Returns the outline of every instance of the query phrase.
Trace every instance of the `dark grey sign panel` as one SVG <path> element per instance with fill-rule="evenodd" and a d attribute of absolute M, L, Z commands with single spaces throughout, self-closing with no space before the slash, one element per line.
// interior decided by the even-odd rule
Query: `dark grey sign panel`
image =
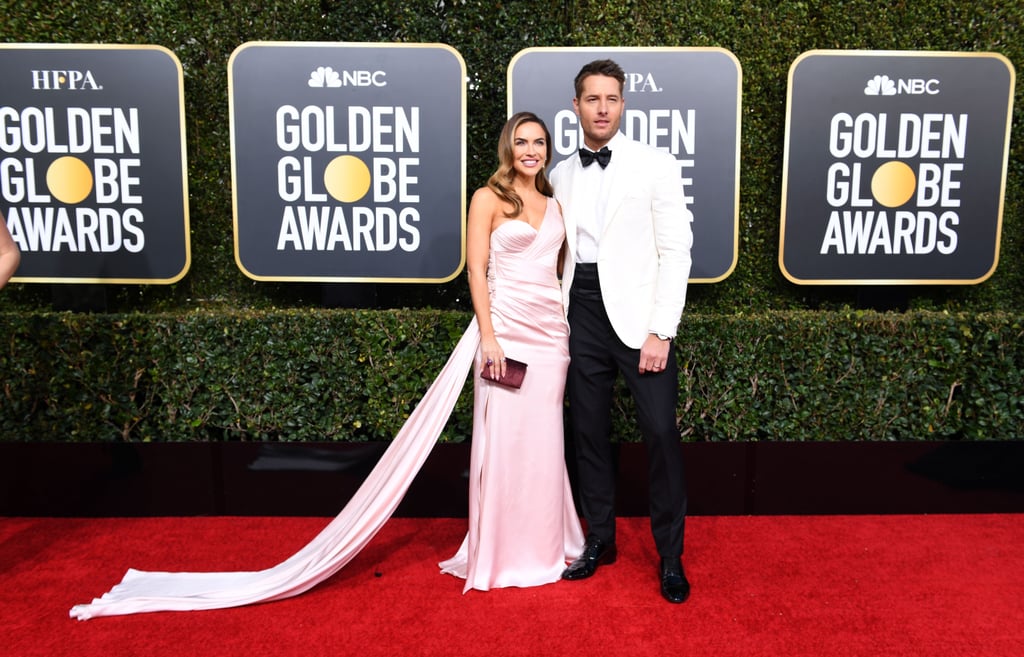
<path fill-rule="evenodd" d="M 999 54 L 984 53 L 852 51 L 811 51 L 800 56 L 791 66 L 787 120 L 779 264 L 786 278 L 798 284 L 972 284 L 984 281 L 995 271 L 998 259 L 1015 74 L 1011 63 Z"/>
<path fill-rule="evenodd" d="M 0 207 L 23 258 L 13 282 L 98 283 L 172 283 L 185 276 L 190 264 L 182 73 L 180 62 L 165 48 L 149 46 L 0 44 Z"/>
<path fill-rule="evenodd" d="M 625 135 L 674 154 L 680 165 L 680 182 L 687 198 L 694 237 L 693 262 L 689 281 L 707 283 L 725 280 L 735 267 L 738 253 L 739 145 L 742 74 L 738 60 L 729 51 L 718 48 L 533 48 L 520 51 L 508 65 L 509 112 L 532 111 L 543 118 L 552 134 L 555 163 L 576 152 L 583 140 L 572 103 L 574 95 L 573 80 L 582 66 L 595 59 L 614 59 L 627 74 L 624 91 L 625 108 L 620 129 Z"/>
<path fill-rule="evenodd" d="M 443 282 L 453 278 L 463 269 L 465 248 L 465 64 L 451 47 L 433 44 L 257 43 L 240 45 L 229 61 L 236 263 L 247 276 L 257 280 L 400 282 Z"/>

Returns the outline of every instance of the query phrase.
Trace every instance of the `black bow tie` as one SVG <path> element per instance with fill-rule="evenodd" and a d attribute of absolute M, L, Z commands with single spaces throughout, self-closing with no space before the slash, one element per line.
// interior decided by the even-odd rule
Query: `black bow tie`
<path fill-rule="evenodd" d="M 603 170 L 610 161 L 612 152 L 605 146 L 595 153 L 585 148 L 579 148 L 579 154 L 581 163 L 585 168 L 596 160 Z"/>

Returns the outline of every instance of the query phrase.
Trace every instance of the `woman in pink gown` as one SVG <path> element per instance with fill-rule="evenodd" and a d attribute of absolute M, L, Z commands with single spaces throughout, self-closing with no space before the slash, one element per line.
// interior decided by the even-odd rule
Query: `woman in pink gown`
<path fill-rule="evenodd" d="M 474 416 L 469 495 L 469 531 L 460 549 L 453 558 L 440 564 L 443 571 L 466 579 L 465 590 L 510 586 L 529 586 L 558 581 L 568 556 L 579 553 L 583 543 L 564 465 L 562 421 L 564 387 L 568 362 L 568 333 L 556 268 L 565 233 L 562 218 L 544 169 L 551 156 L 550 135 L 541 120 L 531 113 L 519 113 L 506 122 L 499 141 L 499 167 L 486 186 L 475 192 L 468 215 L 467 262 L 470 291 L 482 341 L 476 371 L 492 369 L 504 374 L 506 356 L 529 365 L 521 388 L 513 389 L 477 376 L 474 385 Z"/>
<path fill-rule="evenodd" d="M 264 570 L 227 572 L 160 572 L 129 569 L 120 583 L 92 602 L 73 606 L 70 616 L 79 619 L 149 612 L 225 608 L 295 597 L 339 571 L 366 545 L 392 515 L 443 430 L 464 385 L 467 369 L 474 373 L 474 423 L 470 473 L 469 532 L 455 556 L 440 564 L 443 572 L 466 578 L 465 589 L 537 585 L 558 580 L 565 564 L 580 555 L 584 538 L 572 499 L 563 458 L 563 392 L 568 361 L 567 330 L 556 273 L 557 256 L 564 237 L 564 225 L 543 169 L 551 154 L 548 130 L 537 116 L 523 112 L 512 117 L 503 129 L 498 151 L 500 166 L 486 188 L 477 191 L 470 209 L 467 251 L 475 316 L 444 367 L 369 475 L 344 508 L 318 535 L 286 561 Z M 484 368 L 504 369 L 504 355 L 528 363 L 527 375 L 518 391 L 480 379 Z"/>

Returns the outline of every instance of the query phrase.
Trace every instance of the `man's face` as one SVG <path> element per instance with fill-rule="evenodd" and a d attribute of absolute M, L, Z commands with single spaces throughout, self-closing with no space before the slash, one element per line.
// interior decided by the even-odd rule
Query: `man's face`
<path fill-rule="evenodd" d="M 607 144 L 618 131 L 624 107 L 619 81 L 614 78 L 602 75 L 590 75 L 583 80 L 581 95 L 573 100 L 574 109 L 579 118 L 584 135 L 585 144 L 592 150 L 596 150 Z"/>

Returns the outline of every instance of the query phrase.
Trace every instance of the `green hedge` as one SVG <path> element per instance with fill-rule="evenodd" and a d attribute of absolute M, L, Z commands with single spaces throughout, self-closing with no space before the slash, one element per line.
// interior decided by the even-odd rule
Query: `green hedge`
<path fill-rule="evenodd" d="M 961 439 L 1016 439 L 1024 434 L 1024 323 L 1018 315 L 917 312 L 905 314 L 847 311 L 779 313 L 753 316 L 690 317 L 684 324 L 680 341 L 685 372 L 680 420 L 685 432 L 694 440 L 744 440 L 773 439 L 803 441 Z"/>
<path fill-rule="evenodd" d="M 388 440 L 409 414 L 465 326 L 466 314 L 448 311 L 333 311 L 311 312 L 289 310 L 218 313 L 104 315 L 56 313 L 2 317 L 9 328 L 0 362 L 0 376 L 6 383 L 0 414 L 0 432 L 5 440 L 131 441 L 246 440 Z M 453 420 L 446 439 L 465 440 L 471 415 Z M 459 401 L 464 415 L 472 395 Z"/>
<path fill-rule="evenodd" d="M 3 396 L 0 400 L 0 437 L 6 441 L 183 441 L 198 440 L 343 441 L 388 440 L 393 436 L 443 364 L 471 316 L 457 311 L 273 310 L 219 313 L 105 315 L 58 313 L 0 315 L 6 328 L 0 362 Z M 1024 429 L 1024 322 L 1006 314 L 886 313 L 847 311 L 688 316 L 680 328 L 678 357 L 682 368 L 679 419 L 685 441 L 774 440 L 818 441 L 827 440 L 1005 439 L 1019 437 Z M 442 440 L 463 442 L 470 434 L 472 395 L 468 383 Z M 636 441 L 629 401 L 622 401 L 615 422 L 619 439 Z"/>

